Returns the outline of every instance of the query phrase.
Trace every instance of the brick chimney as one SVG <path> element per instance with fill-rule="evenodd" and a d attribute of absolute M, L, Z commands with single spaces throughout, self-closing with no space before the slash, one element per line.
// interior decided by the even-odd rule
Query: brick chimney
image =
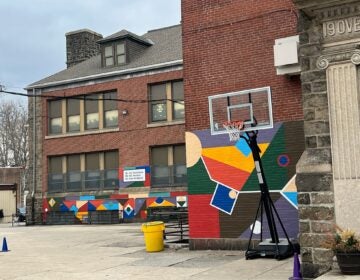
<path fill-rule="evenodd" d="M 100 45 L 96 42 L 104 37 L 100 34 L 95 32 L 88 29 L 82 29 L 75 31 L 69 32 L 65 34 L 66 37 L 67 67 L 68 68 L 81 62 L 87 59 L 100 53 Z"/>

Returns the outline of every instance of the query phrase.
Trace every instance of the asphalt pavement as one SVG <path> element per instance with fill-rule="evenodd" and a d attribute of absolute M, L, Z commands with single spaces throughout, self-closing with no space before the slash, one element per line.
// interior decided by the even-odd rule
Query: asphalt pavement
<path fill-rule="evenodd" d="M 249 279 L 286 280 L 292 276 L 293 264 L 293 258 L 280 261 L 272 259 L 245 260 L 243 251 L 191 251 L 186 248 L 172 245 L 160 252 L 149 253 L 145 251 L 144 239 L 140 224 L 96 225 L 52 226 L 26 226 L 6 224 L 0 224 L 0 250 L 5 236 L 9 252 L 0 252 L 0 279 L 5 280 L 11 279 L 34 280 L 48 279 L 53 280 L 64 279 L 69 280 L 84 279 L 88 280 L 97 279 L 199 279 L 213 280 L 238 279 L 245 280 Z M 334 277 L 322 279 L 347 279 Z M 353 280 L 359 278 L 348 278 Z"/>

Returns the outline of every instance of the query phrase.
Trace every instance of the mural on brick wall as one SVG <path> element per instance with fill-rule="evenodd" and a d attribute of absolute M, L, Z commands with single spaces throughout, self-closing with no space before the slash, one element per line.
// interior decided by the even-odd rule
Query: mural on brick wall
<path fill-rule="evenodd" d="M 48 215 L 52 212 L 72 212 L 78 223 L 89 223 L 89 212 L 100 211 L 117 211 L 120 220 L 145 219 L 147 218 L 147 209 L 154 207 L 187 207 L 187 192 L 150 192 L 131 194 L 114 194 L 107 196 L 91 196 L 93 195 L 81 196 L 53 197 L 43 198 L 43 213 L 47 213 L 44 216 L 44 222 L 46 222 L 46 215 Z"/>
<path fill-rule="evenodd" d="M 228 135 L 220 135 L 212 136 L 209 130 L 186 132 L 186 139 L 188 178 L 190 234 L 191 238 L 248 238 L 258 205 L 260 194 L 252 153 L 245 140 L 241 139 L 236 142 L 230 142 Z M 297 190 L 295 183 L 295 166 L 304 149 L 303 134 L 303 122 L 276 123 L 273 129 L 259 131 L 258 140 L 266 179 L 275 205 L 290 237 L 296 237 L 298 232 Z M 264 224 L 263 231 L 265 238 L 269 236 L 265 215 L 263 219 Z M 260 233 L 260 221 L 256 221 L 254 233 Z M 279 224 L 280 234 L 282 236 L 281 228 Z"/>

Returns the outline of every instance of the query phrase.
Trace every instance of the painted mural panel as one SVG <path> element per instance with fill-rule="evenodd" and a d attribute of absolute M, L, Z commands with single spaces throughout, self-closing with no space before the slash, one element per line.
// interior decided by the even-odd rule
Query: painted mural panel
<path fill-rule="evenodd" d="M 187 155 L 191 156 L 187 163 L 188 168 L 190 237 L 195 238 L 205 237 L 210 238 L 248 238 L 251 226 L 255 223 L 255 229 L 260 228 L 259 224 L 261 219 L 255 220 L 255 216 L 260 196 L 258 180 L 251 151 L 244 139 L 234 142 L 230 142 L 227 135 L 212 136 L 209 130 L 186 132 L 186 143 Z M 273 129 L 259 131 L 258 138 L 258 144 L 261 150 L 261 157 L 266 178 L 273 201 L 284 225 L 291 237 L 296 237 L 298 232 L 297 190 L 295 183 L 295 167 L 304 149 L 303 132 L 303 122 L 287 122 L 285 123 L 276 123 Z M 208 219 L 198 214 L 200 205 L 203 213 L 212 213 L 211 220 L 207 226 L 208 233 L 204 232 L 202 219 Z M 265 215 L 262 218 L 264 238 L 269 237 Z M 260 236 L 255 234 L 260 230 L 254 230 L 255 238 Z M 283 237 L 281 228 L 278 233 Z"/>
<path fill-rule="evenodd" d="M 220 237 L 219 211 L 215 208 L 210 206 L 212 195 L 205 194 L 203 195 L 193 195 L 189 196 L 189 205 L 193 205 L 195 210 L 189 212 L 189 235 L 193 238 L 216 238 Z"/>
<path fill-rule="evenodd" d="M 145 193 L 127 194 L 116 194 L 97 196 L 92 195 L 80 196 L 52 197 L 44 198 L 42 207 L 43 211 L 43 222 L 46 223 L 47 215 L 52 212 L 63 213 L 73 213 L 76 223 L 89 223 L 90 212 L 108 211 L 117 212 L 119 216 L 119 222 L 122 220 L 131 221 L 135 219 L 146 220 L 147 218 L 147 209 L 154 207 L 167 207 L 188 208 L 188 199 L 187 192 L 151 192 L 149 188 L 149 191 Z"/>

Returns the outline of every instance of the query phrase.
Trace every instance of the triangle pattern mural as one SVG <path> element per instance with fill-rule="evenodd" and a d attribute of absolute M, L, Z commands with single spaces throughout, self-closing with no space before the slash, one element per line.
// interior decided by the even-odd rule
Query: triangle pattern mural
<path fill-rule="evenodd" d="M 157 197 L 154 202 L 149 205 L 149 207 L 163 207 L 176 206 L 176 202 L 170 201 L 174 199 L 173 198 L 169 198 Z"/>
<path fill-rule="evenodd" d="M 293 176 L 293 177 L 286 185 L 282 190 L 281 193 L 285 199 L 289 201 L 291 205 L 293 205 L 296 209 L 298 208 L 297 193 L 297 188 L 295 183 L 296 175 Z"/>

